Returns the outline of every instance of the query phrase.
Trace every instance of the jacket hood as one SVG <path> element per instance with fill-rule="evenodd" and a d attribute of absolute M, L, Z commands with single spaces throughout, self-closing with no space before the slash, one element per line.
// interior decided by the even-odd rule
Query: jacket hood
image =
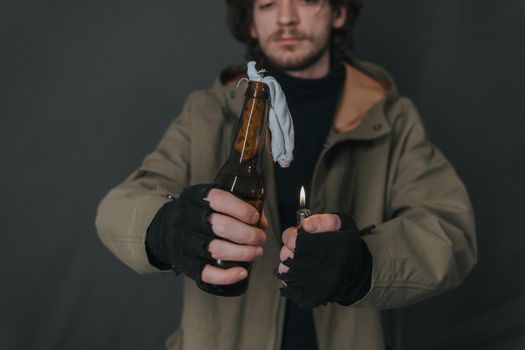
<path fill-rule="evenodd" d="M 375 64 L 354 59 L 350 62 L 343 62 L 348 77 L 351 71 L 357 71 L 370 77 L 382 86 L 385 92 L 383 98 L 377 98 L 371 103 L 367 104 L 357 125 L 347 125 L 343 122 L 342 126 L 332 131 L 335 140 L 352 139 L 374 139 L 390 132 L 390 126 L 385 117 L 387 109 L 399 97 L 396 85 L 391 75 L 383 68 Z M 244 99 L 244 92 L 247 86 L 246 80 L 240 80 L 247 77 L 245 64 L 235 64 L 227 67 L 217 76 L 208 92 L 215 96 L 228 114 L 238 118 L 241 112 Z M 351 96 L 350 83 L 349 79 L 345 79 L 343 98 L 339 104 L 334 121 L 341 120 L 352 111 L 356 109 L 356 102 L 344 97 Z"/>

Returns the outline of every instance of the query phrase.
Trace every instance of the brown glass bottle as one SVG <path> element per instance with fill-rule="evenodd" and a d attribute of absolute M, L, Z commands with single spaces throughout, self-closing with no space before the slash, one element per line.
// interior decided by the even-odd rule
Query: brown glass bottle
<path fill-rule="evenodd" d="M 215 180 L 221 189 L 228 191 L 255 207 L 261 216 L 263 212 L 265 184 L 262 163 L 267 126 L 269 107 L 269 88 L 264 82 L 250 81 L 247 88 L 243 107 L 229 158 L 218 173 Z M 213 294 L 221 296 L 238 296 L 244 293 L 248 286 L 250 275 L 246 279 L 231 285 L 222 285 L 202 284 L 201 289 Z M 226 268 L 237 266 L 242 266 L 250 272 L 251 263 L 219 260 L 215 260 L 215 266 Z"/>

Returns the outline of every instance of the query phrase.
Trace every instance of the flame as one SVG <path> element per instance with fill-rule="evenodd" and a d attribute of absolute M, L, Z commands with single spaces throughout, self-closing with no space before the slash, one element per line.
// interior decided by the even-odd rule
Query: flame
<path fill-rule="evenodd" d="M 302 186 L 300 192 L 300 208 L 305 208 L 306 206 L 306 198 L 304 186 Z"/>

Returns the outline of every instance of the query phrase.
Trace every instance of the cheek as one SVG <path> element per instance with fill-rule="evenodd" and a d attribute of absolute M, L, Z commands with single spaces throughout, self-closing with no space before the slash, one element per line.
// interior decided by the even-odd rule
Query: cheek
<path fill-rule="evenodd" d="M 264 41 L 272 32 L 272 19 L 270 15 L 266 14 L 262 14 L 255 12 L 253 16 L 253 21 L 252 26 L 250 32 L 252 38 L 257 39 Z"/>
<path fill-rule="evenodd" d="M 258 37 L 257 39 L 262 48 L 267 47 L 274 45 L 271 39 L 272 37 L 272 32 L 266 29 L 262 29 L 258 31 Z"/>
<path fill-rule="evenodd" d="M 329 23 L 319 21 L 319 22 L 313 24 L 311 28 L 313 28 L 312 31 L 312 37 L 316 39 L 318 41 L 324 41 L 328 39 L 330 35 L 331 31 L 331 27 L 330 27 Z"/>

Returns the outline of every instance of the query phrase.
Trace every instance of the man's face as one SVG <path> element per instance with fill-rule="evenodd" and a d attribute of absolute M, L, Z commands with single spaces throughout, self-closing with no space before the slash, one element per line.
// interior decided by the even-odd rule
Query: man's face
<path fill-rule="evenodd" d="M 251 37 L 257 40 L 263 52 L 273 65 L 283 70 L 294 71 L 304 70 L 314 64 L 329 50 L 330 38 L 332 28 L 339 28 L 343 26 L 346 20 L 346 8 L 336 12 L 330 6 L 327 0 L 254 0 L 253 20 L 250 30 Z"/>

